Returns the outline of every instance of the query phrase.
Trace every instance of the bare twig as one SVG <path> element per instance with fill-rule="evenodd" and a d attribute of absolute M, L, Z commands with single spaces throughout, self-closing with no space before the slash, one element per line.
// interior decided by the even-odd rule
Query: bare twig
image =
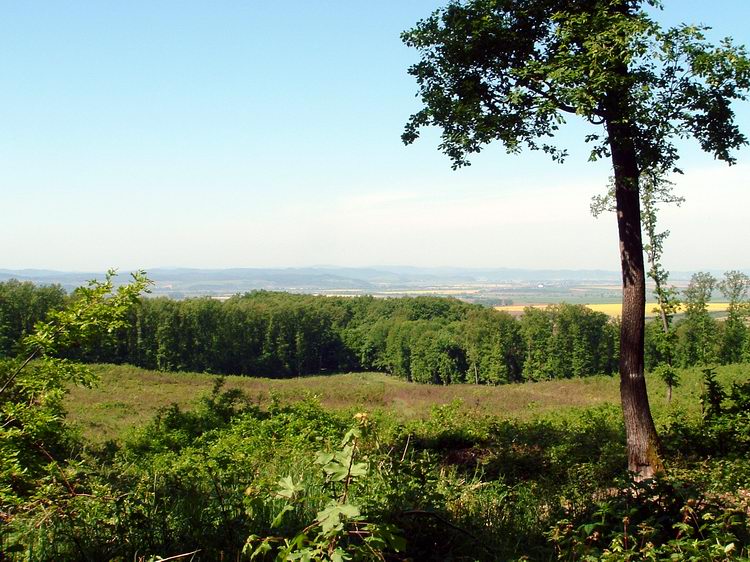
<path fill-rule="evenodd" d="M 0 395 L 2 395 L 23 369 L 35 358 L 39 351 L 37 347 L 16 370 L 12 375 L 8 377 L 0 390 Z"/>
<path fill-rule="evenodd" d="M 173 560 L 186 557 L 192 555 L 193 556 L 201 551 L 201 549 L 198 549 L 194 551 L 181 554 L 172 556 L 165 558 L 159 558 L 159 562 L 165 562 L 169 560 Z"/>
<path fill-rule="evenodd" d="M 65 475 L 62 469 L 59 464 L 44 447 L 41 443 L 36 443 L 36 447 L 55 465 L 71 495 L 75 496 L 79 495 L 74 488 Z"/>
<path fill-rule="evenodd" d="M 411 434 L 408 434 L 407 436 L 407 440 L 405 446 L 400 462 L 403 462 L 406 456 L 410 441 Z"/>
<path fill-rule="evenodd" d="M 432 511 L 418 510 L 415 509 L 402 512 L 402 515 L 419 515 L 432 517 L 436 519 L 447 526 L 468 536 L 478 541 L 479 540 L 475 535 L 468 531 L 454 524 L 438 514 Z"/>

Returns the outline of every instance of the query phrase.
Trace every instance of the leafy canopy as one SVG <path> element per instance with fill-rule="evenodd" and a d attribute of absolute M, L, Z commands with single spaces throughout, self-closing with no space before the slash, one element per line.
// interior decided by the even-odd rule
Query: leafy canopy
<path fill-rule="evenodd" d="M 37 322 L 33 332 L 20 341 L 20 352 L 16 358 L 0 360 L 0 505 L 6 506 L 20 503 L 22 498 L 32 495 L 39 487 L 42 501 L 46 501 L 42 484 L 46 483 L 45 476 L 61 474 L 71 493 L 75 494 L 73 487 L 66 479 L 55 458 L 69 457 L 72 437 L 65 423 L 65 412 L 62 401 L 70 384 L 90 386 L 96 381 L 94 374 L 84 366 L 59 357 L 60 353 L 75 346 L 83 344 L 100 334 L 113 333 L 127 325 L 130 313 L 142 292 L 147 291 L 150 282 L 143 271 L 132 273 L 132 282 L 114 289 L 113 278 L 115 274 L 111 269 L 103 281 L 91 281 L 87 286 L 76 289 L 66 307 L 48 314 L 48 320 Z"/>
<path fill-rule="evenodd" d="M 452 159 L 454 168 L 470 164 L 467 158 L 491 141 L 501 140 L 508 152 L 517 153 L 524 146 L 549 153 L 555 160 L 563 161 L 567 151 L 549 142 L 569 114 L 580 116 L 594 125 L 626 125 L 632 133 L 640 170 L 677 170 L 675 139 L 692 136 L 698 140 L 702 149 L 732 164 L 731 151 L 748 142 L 733 122 L 732 101 L 745 99 L 745 92 L 750 86 L 750 63 L 745 50 L 726 38 L 717 47 L 706 42 L 705 28 L 685 25 L 664 30 L 648 16 L 641 6 L 661 7 L 657 0 L 455 0 L 401 35 L 404 43 L 419 50 L 422 59 L 408 70 L 416 78 L 425 107 L 411 117 L 401 138 L 408 144 L 418 139 L 421 127 L 435 125 L 443 129 L 440 149 Z M 610 156 L 610 137 L 606 127 L 603 132 L 586 136 L 586 142 L 592 142 L 591 160 Z M 615 98 L 624 98 L 624 104 L 612 102 Z"/>

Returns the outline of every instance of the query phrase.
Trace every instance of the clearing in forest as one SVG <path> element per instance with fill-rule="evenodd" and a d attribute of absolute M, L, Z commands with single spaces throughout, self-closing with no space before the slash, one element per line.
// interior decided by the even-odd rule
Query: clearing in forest
<path fill-rule="evenodd" d="M 336 409 L 381 410 L 396 418 L 404 420 L 428 416 L 435 406 L 450 404 L 476 416 L 493 415 L 505 418 L 528 419 L 551 414 L 558 416 L 586 407 L 608 404 L 619 405 L 619 378 L 604 376 L 491 386 L 469 384 L 435 385 L 412 383 L 381 373 L 348 373 L 285 379 L 226 376 L 226 388 L 239 388 L 253 401 L 265 408 L 274 398 L 284 403 L 315 397 L 326 407 Z M 73 387 L 65 400 L 69 419 L 80 427 L 86 437 L 98 442 L 121 437 L 125 431 L 149 421 L 161 409 L 174 403 L 189 409 L 202 394 L 209 393 L 218 375 L 179 372 L 175 373 L 152 371 L 126 365 L 97 365 L 92 368 L 100 378 L 99 384 L 93 388 Z M 675 390 L 672 406 L 696 414 L 702 389 L 700 371 L 696 368 L 681 371 L 682 385 Z M 719 368 L 718 375 L 722 383 L 747 380 L 750 375 L 750 365 L 735 365 Z M 657 411 L 665 407 L 666 386 L 657 377 L 648 377 L 652 408 Z"/>

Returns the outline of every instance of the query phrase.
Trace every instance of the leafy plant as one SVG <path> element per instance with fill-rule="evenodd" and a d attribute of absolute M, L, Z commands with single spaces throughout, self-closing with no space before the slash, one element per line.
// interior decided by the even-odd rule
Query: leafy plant
<path fill-rule="evenodd" d="M 702 368 L 703 378 L 703 391 L 701 395 L 701 405 L 704 419 L 711 419 L 720 416 L 722 412 L 722 402 L 726 397 L 726 393 L 716 378 L 716 369 L 712 367 Z"/>
<path fill-rule="evenodd" d="M 630 480 L 622 482 L 609 498 L 598 501 L 590 512 L 579 518 L 559 520 L 547 535 L 555 548 L 559 560 L 614 561 L 659 560 L 725 560 L 746 559 L 748 552 L 744 546 L 748 540 L 748 515 L 735 506 L 726 506 L 710 501 L 684 482 L 660 479 L 641 482 Z"/>
<path fill-rule="evenodd" d="M 672 365 L 664 363 L 659 365 L 653 370 L 653 374 L 660 378 L 664 382 L 667 387 L 667 401 L 671 402 L 673 389 L 678 387 L 680 384 L 680 378 L 677 370 Z"/>
<path fill-rule="evenodd" d="M 367 420 L 366 414 L 357 414 L 358 425 L 348 431 L 342 441 L 339 449 L 333 452 L 318 452 L 314 462 L 324 476 L 326 494 L 323 509 L 318 510 L 313 521 L 291 538 L 273 536 L 261 537 L 252 534 L 247 540 L 245 550 L 253 560 L 273 556 L 277 561 L 292 560 L 328 560 L 335 562 L 354 559 L 359 560 L 384 560 L 384 551 L 402 551 L 406 544 L 393 525 L 377 525 L 364 519 L 359 505 L 353 502 L 350 497 L 351 488 L 362 479 L 367 478 L 370 468 L 365 459 L 361 458 L 359 445 Z M 286 513 L 293 511 L 310 500 L 302 492 L 306 489 L 289 475 L 278 481 L 275 497 L 283 500 L 282 506 L 272 523 L 272 527 L 279 528 Z"/>
<path fill-rule="evenodd" d="M 46 321 L 37 322 L 32 333 L 22 340 L 18 357 L 0 362 L 0 501 L 3 505 L 18 504 L 51 476 L 62 479 L 69 491 L 74 494 L 74 489 L 57 460 L 62 461 L 73 440 L 73 435 L 65 425 L 62 399 L 69 384 L 92 385 L 96 379 L 88 368 L 58 356 L 61 352 L 86 342 L 101 333 L 111 333 L 126 325 L 130 311 L 135 304 L 140 293 L 147 289 L 150 282 L 142 271 L 134 273 L 132 283 L 113 289 L 114 271 L 109 271 L 104 281 L 92 281 L 74 292 L 71 302 L 63 309 L 51 313 Z"/>

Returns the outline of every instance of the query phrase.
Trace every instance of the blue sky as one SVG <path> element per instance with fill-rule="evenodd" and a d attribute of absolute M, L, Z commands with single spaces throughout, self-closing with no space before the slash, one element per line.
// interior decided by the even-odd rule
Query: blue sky
<path fill-rule="evenodd" d="M 618 269 L 615 217 L 590 218 L 588 199 L 603 189 L 610 171 L 605 163 L 592 165 L 574 127 L 568 135 L 572 155 L 563 167 L 534 152 L 508 157 L 499 146 L 491 146 L 466 169 L 451 172 L 449 160 L 437 151 L 436 134 L 427 133 L 417 144 L 404 148 L 399 139 L 404 122 L 419 107 L 414 82 L 405 72 L 417 55 L 402 45 L 398 34 L 442 4 L 424 0 L 370 2 L 352 1 L 226 2 L 154 1 L 103 2 L 0 1 L 0 235 L 0 268 L 52 268 L 70 270 L 172 266 L 201 267 L 244 267 L 383 264 Z M 750 149 L 739 152 L 740 165 L 729 169 L 691 147 L 686 149 L 678 187 L 688 200 L 683 208 L 665 211 L 662 222 L 673 232 L 667 244 L 666 265 L 675 269 L 747 267 L 748 230 L 744 227 L 750 196 L 747 191 Z M 713 40 L 727 35 L 750 45 L 750 4 L 745 0 L 670 0 L 658 19 L 666 23 L 699 22 L 714 26 Z M 737 107 L 743 130 L 750 132 L 750 107 Z"/>

